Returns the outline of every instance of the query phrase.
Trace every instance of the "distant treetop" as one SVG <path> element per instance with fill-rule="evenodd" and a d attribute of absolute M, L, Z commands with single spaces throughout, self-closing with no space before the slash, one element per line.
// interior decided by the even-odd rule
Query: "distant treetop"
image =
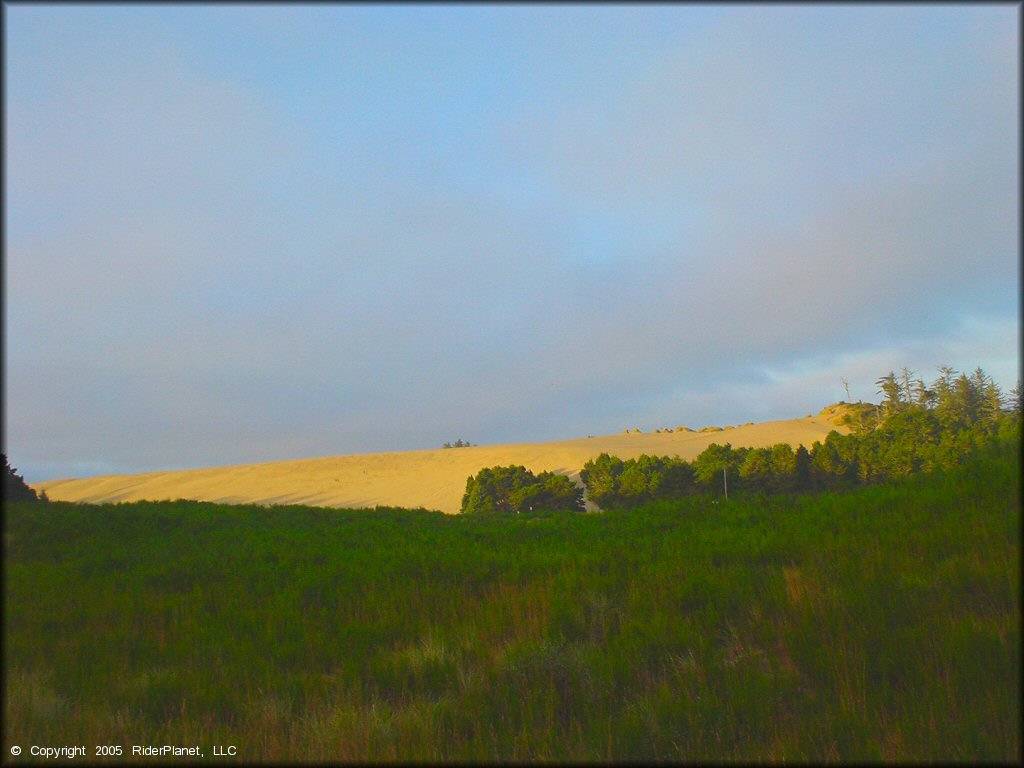
<path fill-rule="evenodd" d="M 441 446 L 445 449 L 452 448 L 473 447 L 474 444 L 468 441 L 463 441 L 462 439 L 457 439 L 454 443 L 446 442 Z"/>

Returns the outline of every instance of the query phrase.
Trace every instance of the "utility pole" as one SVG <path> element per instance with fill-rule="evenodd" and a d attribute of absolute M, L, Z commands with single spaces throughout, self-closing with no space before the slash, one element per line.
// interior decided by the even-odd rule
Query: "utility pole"
<path fill-rule="evenodd" d="M 728 498 L 727 471 L 727 467 L 723 466 L 723 478 L 725 499 L 727 500 Z"/>

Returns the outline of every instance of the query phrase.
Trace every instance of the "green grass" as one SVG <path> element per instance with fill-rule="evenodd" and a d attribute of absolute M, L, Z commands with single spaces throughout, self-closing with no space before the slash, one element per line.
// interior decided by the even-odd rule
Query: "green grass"
<path fill-rule="evenodd" d="M 192 502 L 136 503 L 111 506 L 9 504 L 5 524 L 5 757 L 12 744 L 149 744 L 201 744 L 209 761 L 213 744 L 236 744 L 240 761 L 677 761 L 1020 760 L 1020 495 L 1018 451 L 978 459 L 956 470 L 851 492 L 718 502 L 693 497 L 621 513 L 459 517 L 424 511 L 238 507 Z"/>

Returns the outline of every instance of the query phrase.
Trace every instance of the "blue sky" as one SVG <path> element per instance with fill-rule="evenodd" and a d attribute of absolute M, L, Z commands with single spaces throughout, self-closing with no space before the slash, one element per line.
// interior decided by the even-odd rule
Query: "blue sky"
<path fill-rule="evenodd" d="M 645 6 L 5 5 L 5 451 L 29 480 L 431 447 L 460 438 L 480 444 L 547 440 L 687 424 L 693 427 L 802 416 L 843 398 L 845 377 L 855 399 L 875 399 L 875 378 L 906 365 L 933 380 L 936 366 L 983 367 L 1008 389 L 1019 378 L 1019 7 L 1004 6 L 670 5 Z"/>

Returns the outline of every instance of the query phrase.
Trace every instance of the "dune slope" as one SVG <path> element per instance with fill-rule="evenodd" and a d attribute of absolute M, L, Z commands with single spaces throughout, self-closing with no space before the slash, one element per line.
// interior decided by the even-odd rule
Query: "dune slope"
<path fill-rule="evenodd" d="M 46 481 L 31 485 L 38 491 L 45 491 L 51 500 L 94 503 L 114 503 L 123 501 L 189 499 L 224 503 L 293 504 L 338 507 L 369 507 L 380 505 L 423 507 L 457 514 L 468 477 L 485 467 L 518 464 L 535 472 L 556 471 L 577 481 L 584 462 L 604 452 L 626 459 L 643 454 L 677 456 L 690 461 L 712 443 L 730 443 L 735 447 L 764 447 L 779 443 L 810 446 L 815 440 L 823 441 L 831 430 L 846 432 L 848 428 L 835 425 L 825 409 L 819 416 L 760 423 L 707 432 L 635 433 L 549 442 L 338 456 L 243 465 Z"/>

